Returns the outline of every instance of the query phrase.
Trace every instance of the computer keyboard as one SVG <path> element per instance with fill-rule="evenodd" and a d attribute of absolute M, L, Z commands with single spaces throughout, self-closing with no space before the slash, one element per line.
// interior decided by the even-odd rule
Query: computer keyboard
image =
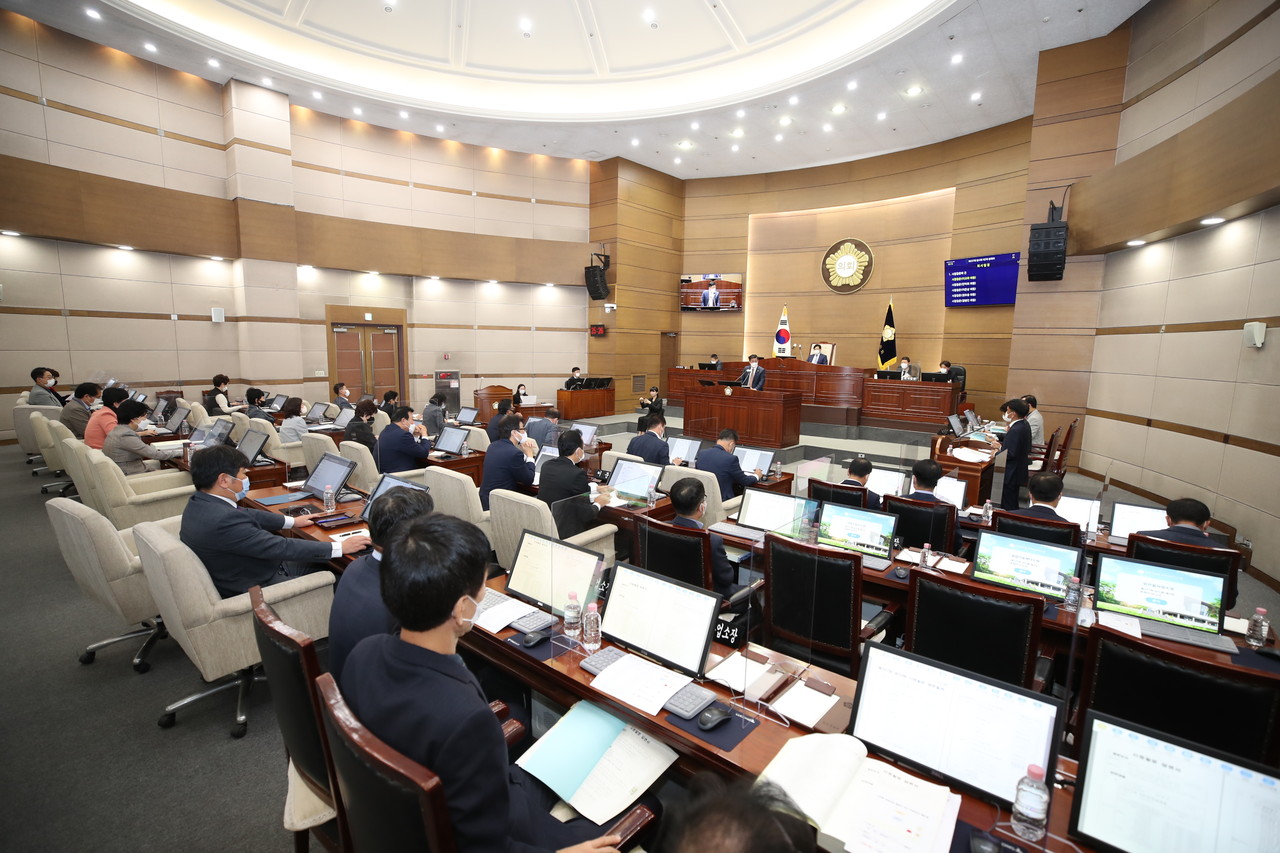
<path fill-rule="evenodd" d="M 584 658 L 579 664 L 582 669 L 594 675 L 598 675 L 609 666 L 626 656 L 627 652 L 615 646 L 600 649 L 600 650 Z"/>
<path fill-rule="evenodd" d="M 1142 636 L 1184 643 L 1211 650 L 1231 654 L 1237 653 L 1238 648 L 1232 640 L 1224 635 L 1208 632 L 1149 619 L 1141 619 L 1140 624 Z"/>
<path fill-rule="evenodd" d="M 892 561 L 885 558 L 862 555 L 861 562 L 864 567 L 879 571 L 882 571 L 890 567 Z"/>
<path fill-rule="evenodd" d="M 715 701 L 716 695 L 713 691 L 693 683 L 689 683 L 676 692 L 664 705 L 664 709 L 684 719 L 689 720 L 693 719 Z"/>
<path fill-rule="evenodd" d="M 476 618 L 491 609 L 510 600 L 510 597 L 492 589 L 488 589 L 479 603 L 476 613 Z"/>
<path fill-rule="evenodd" d="M 742 539 L 749 539 L 755 541 L 762 541 L 767 531 L 743 526 L 729 522 L 723 521 L 710 525 L 709 529 L 720 534 Z"/>
<path fill-rule="evenodd" d="M 509 626 L 520 632 L 528 633 L 534 631 L 539 631 L 555 625 L 557 619 L 552 615 L 542 611 L 536 611 L 519 618 Z"/>

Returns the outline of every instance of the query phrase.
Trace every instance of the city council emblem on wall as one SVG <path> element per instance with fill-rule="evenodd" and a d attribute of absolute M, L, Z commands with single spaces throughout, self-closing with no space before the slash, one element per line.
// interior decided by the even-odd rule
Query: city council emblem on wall
<path fill-rule="evenodd" d="M 860 240 L 849 238 L 834 243 L 825 253 L 821 265 L 821 273 L 824 281 L 833 292 L 844 294 L 855 293 L 867 284 L 872 273 L 874 260 L 870 247 Z"/>

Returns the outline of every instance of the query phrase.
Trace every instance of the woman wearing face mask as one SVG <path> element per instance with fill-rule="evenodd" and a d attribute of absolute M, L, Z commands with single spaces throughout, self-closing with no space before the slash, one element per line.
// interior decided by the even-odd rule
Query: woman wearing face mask
<path fill-rule="evenodd" d="M 517 407 L 521 405 L 523 399 L 527 393 L 525 384 L 520 383 L 512 396 L 512 404 Z"/>
<path fill-rule="evenodd" d="M 212 379 L 212 389 L 203 393 L 203 403 L 210 417 L 229 414 L 234 411 L 239 411 L 245 408 L 244 404 L 233 406 L 228 401 L 227 392 L 229 385 L 229 377 L 224 374 L 217 374 Z"/>
<path fill-rule="evenodd" d="M 117 425 L 107 433 L 102 446 L 103 453 L 115 462 L 126 475 L 138 474 L 159 469 L 161 461 L 181 455 L 182 450 L 158 450 L 142 441 L 137 432 L 139 424 L 146 418 L 148 411 L 146 404 L 131 399 L 121 402 L 115 411 Z"/>
<path fill-rule="evenodd" d="M 358 442 L 366 446 L 373 453 L 376 443 L 376 439 L 372 430 L 372 421 L 377 410 L 375 403 L 371 400 L 365 400 L 356 404 L 354 417 L 347 425 L 344 432 L 344 440 Z"/>
<path fill-rule="evenodd" d="M 651 386 L 646 397 L 639 398 L 639 405 L 646 410 L 644 415 L 641 416 L 637 425 L 637 432 L 644 432 L 646 428 L 646 423 L 648 418 L 654 415 L 664 414 L 664 408 L 663 401 L 659 396 L 659 390 L 658 386 Z"/>

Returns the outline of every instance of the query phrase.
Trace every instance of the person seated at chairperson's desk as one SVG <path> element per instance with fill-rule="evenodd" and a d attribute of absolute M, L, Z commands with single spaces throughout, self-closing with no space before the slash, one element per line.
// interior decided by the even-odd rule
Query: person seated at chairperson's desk
<path fill-rule="evenodd" d="M 396 409 L 389 424 L 379 433 L 374 450 L 374 458 L 380 472 L 391 473 L 421 468 L 425 466 L 432 449 L 432 442 L 426 435 L 423 425 L 413 423 L 413 409 L 403 406 Z"/>
<path fill-rule="evenodd" d="M 138 433 L 138 428 L 147 417 L 148 409 L 145 404 L 131 399 L 127 399 L 120 403 L 115 413 L 117 422 L 105 438 L 101 449 L 105 455 L 117 464 L 125 475 L 139 474 L 158 470 L 162 461 L 181 455 L 182 450 L 159 450 L 143 442 Z"/>
<path fill-rule="evenodd" d="M 386 606 L 401 627 L 399 633 L 366 637 L 346 658 L 339 682 L 344 697 L 357 717 L 378 739 L 437 774 L 446 793 L 449 817 L 459 850 L 528 853 L 614 851 L 619 838 L 602 836 L 602 828 L 582 818 L 562 823 L 548 813 L 558 797 L 519 767 L 510 764 L 500 722 L 493 713 L 480 683 L 458 655 L 458 640 L 471 630 L 483 595 L 490 544 L 479 529 L 468 522 L 443 514 L 434 514 L 397 527 L 383 553 L 381 589 Z"/>
<path fill-rule="evenodd" d="M 754 475 L 742 472 L 740 461 L 733 452 L 738 440 L 738 435 L 734 429 L 724 429 L 719 434 L 716 444 L 698 454 L 694 464 L 697 469 L 713 473 L 716 477 L 720 487 L 722 501 L 733 498 L 735 485 L 744 487 L 754 485 L 764 475 L 760 469 L 754 469 Z"/>
<path fill-rule="evenodd" d="M 191 457 L 190 472 L 196 492 L 190 499 L 182 515 L 180 538 L 201 560 L 219 593 L 226 599 L 246 592 L 254 585 L 267 586 L 310 572 L 314 564 L 361 550 L 371 544 L 367 535 L 355 535 L 338 542 L 326 542 L 275 535 L 278 530 L 310 527 L 313 522 L 307 517 L 295 518 L 267 511 L 240 507 L 237 503 L 249 490 L 249 461 L 242 452 L 227 444 L 197 450 Z"/>
<path fill-rule="evenodd" d="M 527 437 L 521 429 L 521 420 L 518 414 L 508 414 L 498 422 L 498 439 L 485 450 L 482 481 L 479 494 L 483 509 L 489 510 L 489 494 L 496 489 L 515 490 L 521 485 L 527 486 L 532 485 L 535 471 L 535 457 L 538 452 L 538 444 Z"/>
<path fill-rule="evenodd" d="M 811 353 L 807 360 L 810 363 L 821 365 L 825 365 L 829 364 L 829 359 L 822 351 L 820 344 L 816 343 L 811 346 Z"/>
<path fill-rule="evenodd" d="M 743 370 L 737 381 L 746 387 L 756 390 L 763 390 L 765 386 L 766 371 L 758 365 L 758 355 L 753 353 L 749 357 L 748 365 Z"/>

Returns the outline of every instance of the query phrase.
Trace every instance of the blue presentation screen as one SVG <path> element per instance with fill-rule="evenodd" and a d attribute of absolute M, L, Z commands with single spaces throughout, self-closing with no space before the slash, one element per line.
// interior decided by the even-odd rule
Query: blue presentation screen
<path fill-rule="evenodd" d="M 944 262 L 946 307 L 964 307 L 1015 304 L 1020 252 L 987 256 L 948 260 Z"/>

